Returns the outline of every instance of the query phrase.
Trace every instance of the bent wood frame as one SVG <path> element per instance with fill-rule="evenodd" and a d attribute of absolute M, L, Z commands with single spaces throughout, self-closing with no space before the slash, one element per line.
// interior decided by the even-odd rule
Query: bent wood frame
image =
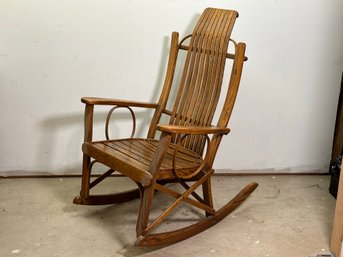
<path fill-rule="evenodd" d="M 106 98 L 84 97 L 80 100 L 85 104 L 83 157 L 82 170 L 82 179 L 80 195 L 74 198 L 74 204 L 92 205 L 121 203 L 136 198 L 141 199 L 136 229 L 137 240 L 135 245 L 142 246 L 150 246 L 175 243 L 199 233 L 220 221 L 242 203 L 257 187 L 257 183 L 251 183 L 244 188 L 230 201 L 218 210 L 214 209 L 212 197 L 211 182 L 211 176 L 214 171 L 212 167 L 222 137 L 231 131 L 227 127 L 237 94 L 242 71 L 243 63 L 245 59 L 245 43 L 237 43 L 230 38 L 231 31 L 238 13 L 234 11 L 208 8 L 204 12 L 192 34 L 180 41 L 178 32 L 172 32 L 169 58 L 164 85 L 158 103 L 147 103 Z M 152 232 L 182 201 L 204 211 L 206 217 L 195 224 L 173 231 L 161 233 Z M 133 132 L 130 139 L 116 140 L 109 140 L 107 128 L 111 113 L 118 108 L 127 108 L 131 113 L 133 120 Z M 90 195 L 90 189 L 112 174 L 115 170 L 128 177 L 136 183 L 138 188 L 130 191 L 105 195 Z M 167 110 L 166 106 L 171 89 L 179 50 L 187 50 L 187 57 L 178 95 L 178 99 L 172 110 Z M 106 105 L 113 106 L 109 112 L 106 121 L 106 141 L 92 142 L 94 105 Z M 132 108 L 149 108 L 155 110 L 148 132 L 147 139 L 134 139 L 135 121 L 135 116 Z M 211 125 L 212 120 L 219 97 L 226 58 L 233 60 L 230 79 L 226 97 L 216 126 Z M 149 223 L 149 218 L 153 197 L 155 192 L 163 193 L 175 199 L 157 218 Z M 101 176 L 91 182 L 90 177 L 91 171 L 95 161 L 106 165 L 111 168 Z M 214 92 L 210 101 L 203 101 L 205 105 L 203 113 L 198 111 L 199 107 L 192 94 L 192 89 L 196 95 L 202 94 L 203 99 L 208 92 Z M 178 182 L 186 190 L 181 194 L 169 188 L 164 184 Z M 125 152 L 128 148 L 139 155 L 142 150 L 142 156 L 135 157 L 123 155 L 119 152 L 115 152 L 118 147 L 125 147 L 120 150 Z M 212 71 L 207 75 L 206 58 L 217 60 Z M 159 124 L 162 114 L 170 115 L 170 123 L 166 125 Z M 230 40 L 234 44 L 235 53 L 227 53 L 227 46 Z M 135 163 L 135 158 L 140 159 L 144 157 L 150 160 L 145 164 Z M 157 130 L 161 131 L 161 136 L 159 140 L 154 140 Z M 201 185 L 203 196 L 199 196 L 195 191 Z M 198 74 L 204 82 L 192 78 L 193 74 Z M 217 43 L 211 43 L 212 37 L 218 34 Z M 185 39 L 190 39 L 189 46 L 184 45 Z M 209 49 L 204 48 L 201 42 L 208 42 L 204 45 Z M 218 24 L 212 25 L 216 19 Z M 209 35 L 203 32 L 211 31 Z M 205 81 L 214 81 L 209 84 Z"/>

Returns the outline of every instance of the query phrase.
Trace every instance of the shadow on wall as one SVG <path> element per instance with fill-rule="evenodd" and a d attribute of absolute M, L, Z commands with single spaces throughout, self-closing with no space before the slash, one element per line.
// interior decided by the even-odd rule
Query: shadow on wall
<path fill-rule="evenodd" d="M 42 173 L 53 174 L 79 174 L 81 171 L 81 163 L 82 153 L 81 148 L 83 141 L 83 113 L 77 113 L 66 115 L 52 117 L 41 122 L 41 134 L 38 153 L 35 162 L 35 166 L 48 171 Z M 109 137 L 113 139 L 125 137 L 129 137 L 131 133 L 132 123 L 131 113 L 122 111 L 119 109 L 117 113 L 113 113 L 111 119 L 109 126 Z M 105 121 L 108 113 L 102 110 L 97 111 L 95 107 L 94 118 L 94 125 L 93 140 L 105 140 Z M 137 127 L 135 136 L 144 136 L 151 117 L 152 112 L 148 110 L 144 110 L 134 109 L 137 122 Z M 112 107 L 113 106 L 108 106 L 108 110 Z"/>
<path fill-rule="evenodd" d="M 80 174 L 81 170 L 81 164 L 82 154 L 81 147 L 83 142 L 84 130 L 83 126 L 84 122 L 84 112 L 78 113 L 66 113 L 62 115 L 58 115 L 52 116 L 43 120 L 39 123 L 40 138 L 34 164 L 38 171 L 33 171 L 34 175 L 57 174 Z M 110 138 L 130 137 L 132 126 L 132 118 L 130 113 L 124 109 L 118 109 L 112 114 L 109 129 L 109 134 Z M 160 91 L 163 84 L 164 74 L 166 67 L 169 50 L 169 37 L 163 37 L 163 47 L 160 60 L 154 89 L 150 98 L 152 102 L 157 102 Z M 96 106 L 94 112 L 94 140 L 100 140 L 105 139 L 105 123 L 108 112 L 113 106 Z M 135 136 L 145 137 L 146 133 L 152 114 L 152 110 L 139 108 L 134 109 L 137 125 Z M 84 104 L 80 104 L 80 109 L 84 109 Z M 129 95 L 126 99 L 134 100 Z M 79 102 L 79 99 L 75 99 L 75 102 Z"/>
<path fill-rule="evenodd" d="M 39 169 L 45 172 L 35 172 L 35 174 L 39 173 L 56 174 L 79 174 L 81 170 L 81 164 L 82 154 L 81 147 L 83 140 L 83 113 L 67 113 L 63 115 L 55 115 L 41 121 L 39 125 L 41 134 L 39 144 L 39 148 L 33 165 Z M 116 138 L 127 137 L 131 135 L 132 121 L 131 114 L 126 110 L 120 109 L 112 114 L 110 125 L 110 138 Z M 162 40 L 162 51 L 160 57 L 154 88 L 151 93 L 150 102 L 157 102 L 162 89 L 166 69 L 168 60 L 170 45 L 170 39 L 171 31 L 169 36 L 165 36 Z M 94 140 L 100 140 L 105 139 L 104 129 L 107 113 L 112 106 L 96 106 L 94 114 Z M 152 110 L 142 109 L 134 109 L 137 121 L 137 126 L 135 136 L 145 137 L 152 114 Z M 181 78 L 182 68 L 182 64 L 185 59 L 185 52 L 179 58 L 176 68 L 174 80 L 174 84 L 178 84 Z M 180 39 L 189 34 L 190 34 L 199 18 L 200 14 L 196 14 L 184 31 L 180 33 Z M 174 86 L 171 93 L 170 102 L 174 102 L 176 95 L 177 87 Z M 125 99 L 136 100 L 138 99 L 131 99 L 129 96 Z"/>

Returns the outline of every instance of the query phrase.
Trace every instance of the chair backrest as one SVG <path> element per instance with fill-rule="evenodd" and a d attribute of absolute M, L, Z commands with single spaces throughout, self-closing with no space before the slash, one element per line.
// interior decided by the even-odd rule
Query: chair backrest
<path fill-rule="evenodd" d="M 223 79 L 228 47 L 233 26 L 238 15 L 236 11 L 211 8 L 207 8 L 201 16 L 192 34 L 184 39 L 178 45 L 178 34 L 173 33 L 168 69 L 165 83 L 160 100 L 160 110 L 158 109 L 155 114 L 150 128 L 148 136 L 152 137 L 156 130 L 154 128 L 158 123 L 162 112 L 170 115 L 170 125 L 194 126 L 210 126 L 219 100 Z M 222 127 L 227 125 L 236 96 L 240 77 L 240 71 L 242 66 L 244 55 L 244 50 L 237 53 L 237 45 L 235 42 L 236 56 L 232 57 L 234 60 L 233 68 L 229 84 L 227 96 L 217 125 Z M 177 53 L 179 49 L 187 50 L 187 54 L 180 83 L 173 107 L 171 111 L 166 110 L 166 103 L 168 99 L 174 73 Z M 182 143 L 182 145 L 200 154 L 203 152 L 206 139 L 202 136 L 188 136 Z M 190 37 L 190 42 L 188 47 L 183 45 L 184 40 Z M 181 134 L 172 139 L 175 142 L 180 139 Z"/>

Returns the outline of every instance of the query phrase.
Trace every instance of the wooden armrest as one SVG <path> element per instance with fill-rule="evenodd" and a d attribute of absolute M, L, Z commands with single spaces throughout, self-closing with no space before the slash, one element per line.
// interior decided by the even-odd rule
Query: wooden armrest
<path fill-rule="evenodd" d="M 111 105 L 124 106 L 141 107 L 148 108 L 152 108 L 154 109 L 158 107 L 158 104 L 152 103 L 148 103 L 136 101 L 132 101 L 115 99 L 106 98 L 92 97 L 82 97 L 81 99 L 81 103 L 82 102 L 89 105 Z"/>
<path fill-rule="evenodd" d="M 162 125 L 158 124 L 157 127 L 158 130 L 169 133 L 191 134 L 218 134 L 216 133 L 223 134 L 227 134 L 231 131 L 230 130 L 229 128 L 223 128 L 211 126 L 188 126 L 168 125 Z"/>

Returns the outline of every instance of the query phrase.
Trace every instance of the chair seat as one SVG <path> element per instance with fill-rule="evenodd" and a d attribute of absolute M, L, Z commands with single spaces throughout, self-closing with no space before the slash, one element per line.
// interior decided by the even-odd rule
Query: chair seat
<path fill-rule="evenodd" d="M 143 139 L 125 139 L 84 143 L 83 146 L 83 152 L 113 169 L 128 176 L 137 182 L 147 185 L 150 184 L 152 177 L 149 171 L 152 161 L 154 155 L 157 150 L 158 141 L 151 139 Z M 197 154 L 184 147 L 179 147 L 176 155 L 175 168 L 176 172 L 180 177 L 189 175 L 199 167 L 203 159 Z M 176 145 L 171 143 L 159 170 L 157 179 L 173 179 L 176 177 L 173 173 L 173 161 Z"/>

